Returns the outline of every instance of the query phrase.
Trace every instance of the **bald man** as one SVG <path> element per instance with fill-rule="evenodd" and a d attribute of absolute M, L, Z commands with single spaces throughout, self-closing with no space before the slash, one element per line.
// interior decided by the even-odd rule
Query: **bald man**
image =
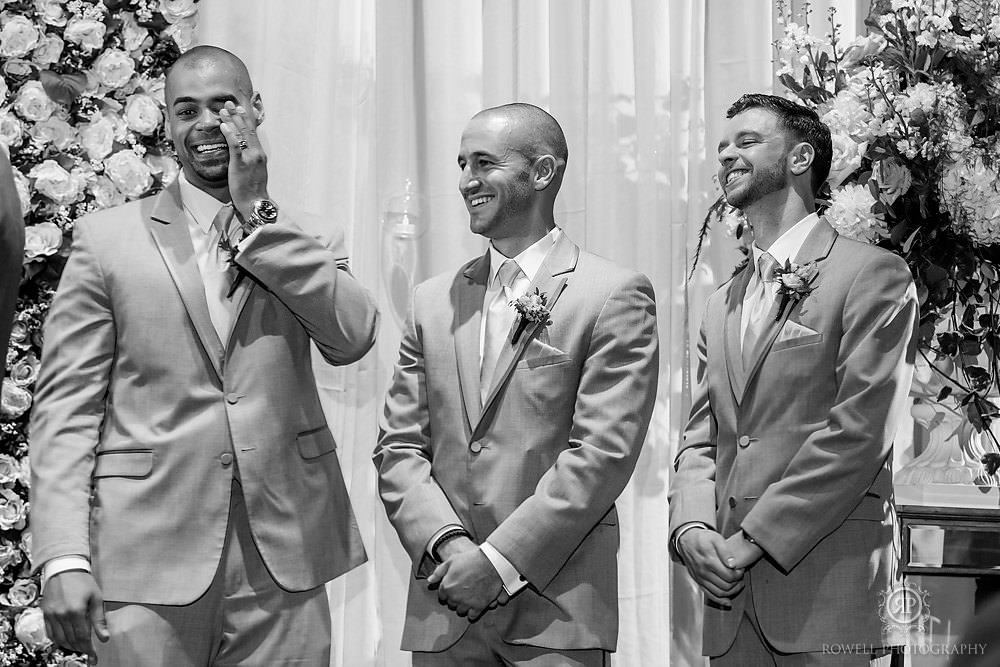
<path fill-rule="evenodd" d="M 530 665 L 534 666 L 605 665 L 617 641 L 617 515 L 614 502 L 631 476 L 647 429 L 656 391 L 658 356 L 654 294 L 647 277 L 581 250 L 555 223 L 554 204 L 568 160 L 566 142 L 559 124 L 545 111 L 527 104 L 513 104 L 481 111 L 466 126 L 458 156 L 459 188 L 469 213 L 471 230 L 490 241 L 486 254 L 418 286 L 386 402 L 374 460 L 379 472 L 381 500 L 413 564 L 402 647 L 413 652 L 413 665 Z"/>
<path fill-rule="evenodd" d="M 313 375 L 309 351 L 314 345 L 329 364 L 356 362 L 373 344 L 378 317 L 372 296 L 351 277 L 339 225 L 282 209 L 269 197 L 266 156 L 256 133 L 264 108 L 242 61 L 217 47 L 196 47 L 180 57 L 166 76 L 167 128 L 183 170 L 179 178 L 159 195 L 83 218 L 75 226 L 73 248 L 45 328 L 46 345 L 31 428 L 33 562 L 43 568 L 45 621 L 51 638 L 62 647 L 91 654 L 105 666 L 302 665 L 328 667 L 330 650 L 330 618 L 324 583 L 366 560 Z"/>

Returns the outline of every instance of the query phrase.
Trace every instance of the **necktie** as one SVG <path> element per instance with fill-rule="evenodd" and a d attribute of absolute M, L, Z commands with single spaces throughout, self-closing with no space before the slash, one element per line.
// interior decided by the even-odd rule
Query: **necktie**
<path fill-rule="evenodd" d="M 742 343 L 742 355 L 744 367 L 747 371 L 752 363 L 753 352 L 757 342 L 766 325 L 767 318 L 774 300 L 769 283 L 773 281 L 773 273 L 778 264 L 776 260 L 769 254 L 765 252 L 759 258 L 755 272 L 748 287 L 748 296 L 743 303 L 746 311 L 747 324 Z"/>
<path fill-rule="evenodd" d="M 210 260 L 207 264 L 203 278 L 205 285 L 210 317 L 217 332 L 224 345 L 226 344 L 232 324 L 231 301 L 229 297 L 230 288 L 237 272 L 230 262 L 230 253 L 226 246 L 230 243 L 229 230 L 235 212 L 231 205 L 224 205 L 218 212 L 212 222 L 212 244 L 209 249 Z"/>
<path fill-rule="evenodd" d="M 513 286 L 515 281 L 522 272 L 520 267 L 514 260 L 508 259 L 500 267 L 496 279 L 500 287 L 485 313 L 486 320 L 481 371 L 481 398 L 484 404 L 490 388 L 497 363 L 513 323 L 515 315 L 514 309 L 509 303 L 513 297 Z"/>

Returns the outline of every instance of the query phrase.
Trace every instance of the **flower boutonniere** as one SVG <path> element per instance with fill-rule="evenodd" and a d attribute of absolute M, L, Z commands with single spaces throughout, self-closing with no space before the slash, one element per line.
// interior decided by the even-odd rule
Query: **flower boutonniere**
<path fill-rule="evenodd" d="M 546 325 L 551 324 L 549 307 L 547 307 L 548 299 L 547 295 L 536 288 L 533 293 L 527 293 L 510 302 L 517 312 L 520 318 L 511 343 L 516 344 L 520 336 L 529 324 L 542 322 Z"/>
<path fill-rule="evenodd" d="M 786 260 L 784 267 L 779 266 L 774 269 L 774 278 L 778 284 L 777 294 L 782 298 L 776 319 L 780 319 L 781 315 L 790 301 L 797 302 L 810 294 L 813 289 L 810 285 L 818 272 L 816 262 L 812 261 L 804 265 L 799 265 Z"/>
<path fill-rule="evenodd" d="M 238 249 L 231 239 L 228 234 L 223 234 L 219 241 L 218 246 L 220 250 L 226 253 L 229 270 L 233 276 L 228 290 L 226 296 L 227 299 L 231 299 L 239 285 L 244 278 L 245 270 L 236 263 L 236 256 Z"/>

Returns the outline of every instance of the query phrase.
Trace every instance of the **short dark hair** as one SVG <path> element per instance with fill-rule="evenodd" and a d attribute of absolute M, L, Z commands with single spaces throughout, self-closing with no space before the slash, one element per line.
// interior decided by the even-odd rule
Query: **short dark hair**
<path fill-rule="evenodd" d="M 812 184 L 814 192 L 818 192 L 829 176 L 832 160 L 832 144 L 830 128 L 820 120 L 818 115 L 813 109 L 784 98 L 772 95 L 755 93 L 743 95 L 728 108 L 726 118 L 730 119 L 748 109 L 761 108 L 769 111 L 778 117 L 779 126 L 798 142 L 807 142 L 813 147 L 815 155 L 812 167 Z"/>

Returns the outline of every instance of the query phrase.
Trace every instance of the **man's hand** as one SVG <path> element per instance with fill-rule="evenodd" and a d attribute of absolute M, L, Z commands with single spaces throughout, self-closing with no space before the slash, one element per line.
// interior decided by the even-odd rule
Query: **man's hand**
<path fill-rule="evenodd" d="M 251 203 L 257 199 L 268 199 L 267 184 L 268 176 L 266 163 L 267 158 L 257 134 L 258 117 L 256 109 L 247 109 L 227 101 L 220 111 L 221 130 L 227 141 L 230 156 L 228 181 L 230 193 L 234 207 L 244 221 L 249 219 Z"/>
<path fill-rule="evenodd" d="M 762 549 L 757 545 L 747 540 L 741 530 L 727 538 L 725 550 L 728 555 L 725 559 L 726 564 L 730 567 L 744 570 L 760 560 L 764 553 Z"/>
<path fill-rule="evenodd" d="M 726 561 L 730 556 L 728 541 L 715 531 L 707 529 L 693 529 L 684 533 L 676 545 L 691 575 L 703 590 L 710 601 L 724 608 L 731 608 L 731 598 L 735 597 L 744 587 L 744 569 L 728 566 Z"/>
<path fill-rule="evenodd" d="M 432 590 L 436 585 L 439 600 L 461 616 L 468 616 L 470 621 L 475 621 L 487 610 L 507 602 L 508 597 L 503 589 L 503 583 L 497 571 L 475 543 L 465 536 L 448 540 L 437 549 L 443 561 L 428 578 L 428 585 Z"/>
<path fill-rule="evenodd" d="M 93 659 L 95 655 L 91 638 L 91 626 L 101 642 L 108 641 L 109 635 L 104 613 L 102 594 L 92 574 L 88 572 L 76 571 L 66 571 L 54 575 L 46 584 L 41 605 L 44 615 L 47 635 L 59 646 L 78 653 L 85 653 Z"/>

